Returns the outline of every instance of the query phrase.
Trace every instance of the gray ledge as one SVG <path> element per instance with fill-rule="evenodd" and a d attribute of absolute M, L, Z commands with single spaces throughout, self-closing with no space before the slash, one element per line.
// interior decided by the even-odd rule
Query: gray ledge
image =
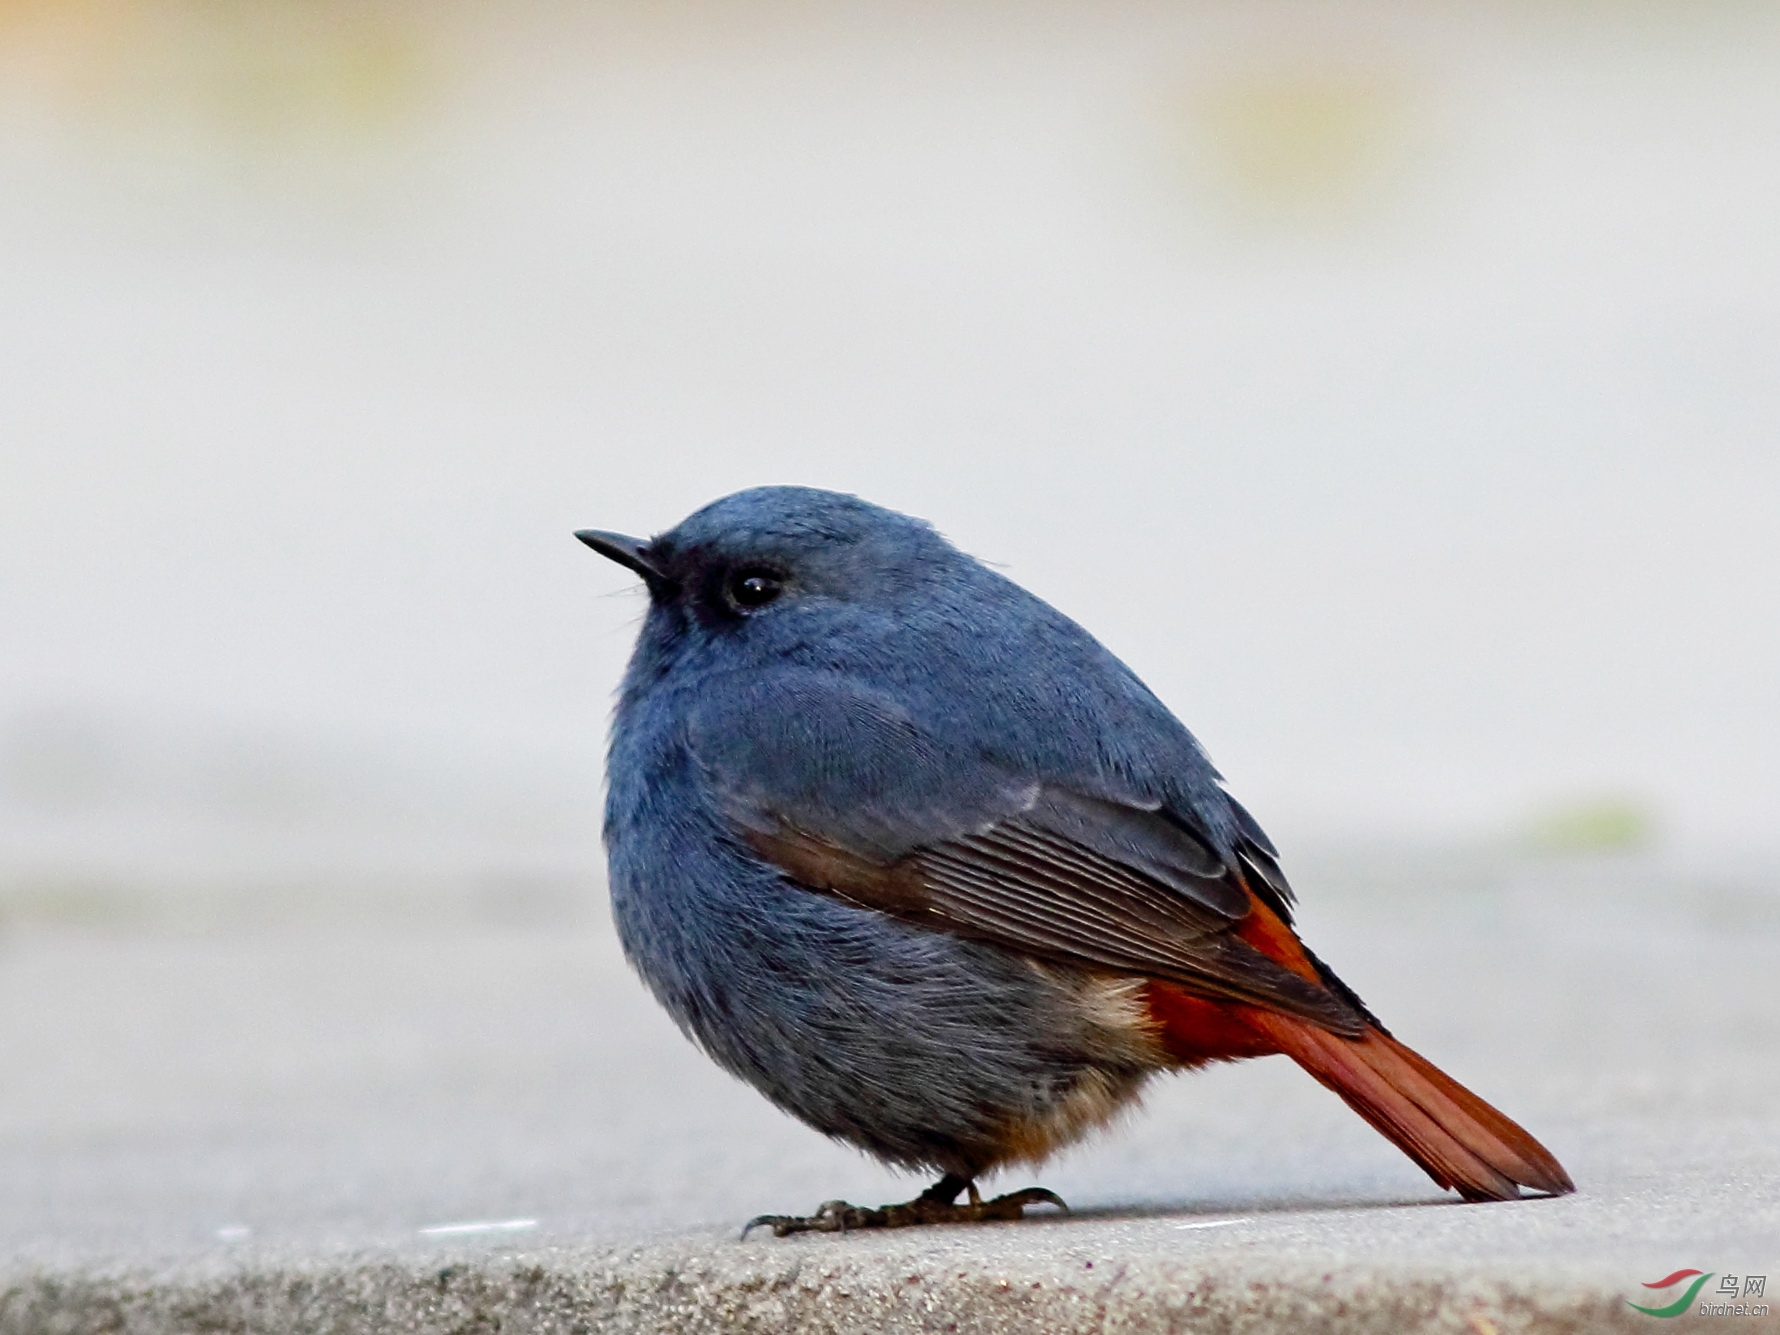
<path fill-rule="evenodd" d="M 0 1302 L 0 1335 L 163 1335 L 167 1332 L 224 1331 L 277 1335 L 500 1332 L 504 1335 L 618 1333 L 861 1335 L 944 1331 L 1162 1334 L 1166 1332 L 1451 1332 L 1455 1335 L 1648 1330 L 1649 1318 L 1631 1310 L 1611 1280 L 1553 1272 L 1512 1276 L 1438 1266 L 1383 1267 L 1276 1257 L 1126 1256 L 1094 1240 L 1107 1226 L 1092 1223 L 1046 1227 L 1039 1246 L 1025 1240 L 1030 1228 L 999 1226 L 961 1238 L 801 1240 L 772 1248 L 701 1248 L 672 1243 L 607 1254 L 569 1250 L 403 1261 L 369 1257 L 210 1271 L 30 1274 L 14 1277 Z"/>

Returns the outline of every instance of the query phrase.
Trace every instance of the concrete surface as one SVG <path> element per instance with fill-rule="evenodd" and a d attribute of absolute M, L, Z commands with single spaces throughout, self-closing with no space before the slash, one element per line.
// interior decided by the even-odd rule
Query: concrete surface
<path fill-rule="evenodd" d="M 833 1195 L 875 1204 L 919 1189 L 784 1118 L 691 1050 L 633 981 L 599 922 L 267 933 L 0 928 L 0 1335 L 101 1331 L 1175 1331 L 1580 1331 L 1648 1328 L 1642 1282 L 1685 1268 L 1780 1280 L 1780 899 L 1765 881 L 1628 863 L 1445 857 L 1301 866 L 1306 934 L 1404 1038 L 1533 1128 L 1566 1161 L 1582 1190 L 1563 1200 L 1466 1207 L 1443 1195 L 1339 1103 L 1280 1058 L 1158 1083 L 1141 1115 L 1033 1178 L 1062 1192 L 1076 1212 L 983 1228 L 738 1241 L 739 1223 L 756 1212 L 804 1210 Z"/>

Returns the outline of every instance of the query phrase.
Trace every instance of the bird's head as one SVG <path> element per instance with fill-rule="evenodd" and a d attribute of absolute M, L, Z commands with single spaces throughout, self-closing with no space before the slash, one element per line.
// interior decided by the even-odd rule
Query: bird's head
<path fill-rule="evenodd" d="M 984 568 L 953 547 L 927 523 L 841 493 L 794 486 L 771 486 L 738 492 L 703 507 L 675 527 L 647 540 L 595 529 L 576 534 L 588 546 L 642 576 L 652 601 L 645 639 L 712 638 L 770 656 L 850 628 L 887 630 L 887 621 L 907 625 L 918 611 L 940 601 Z"/>

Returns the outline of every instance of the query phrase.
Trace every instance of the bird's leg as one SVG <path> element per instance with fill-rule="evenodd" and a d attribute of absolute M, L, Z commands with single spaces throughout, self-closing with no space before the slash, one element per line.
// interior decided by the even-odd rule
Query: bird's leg
<path fill-rule="evenodd" d="M 1020 1220 L 1026 1206 L 1047 1202 L 1067 1211 L 1067 1206 L 1055 1193 L 1043 1188 L 1028 1188 L 984 1201 L 972 1181 L 949 1172 L 912 1201 L 873 1208 L 858 1207 L 839 1200 L 824 1202 L 812 1216 L 759 1215 L 744 1227 L 743 1237 L 756 1226 L 770 1226 L 776 1238 L 806 1231 L 846 1232 L 853 1229 L 902 1227 L 915 1225 Z M 968 1204 L 955 1203 L 960 1192 L 968 1192 Z"/>

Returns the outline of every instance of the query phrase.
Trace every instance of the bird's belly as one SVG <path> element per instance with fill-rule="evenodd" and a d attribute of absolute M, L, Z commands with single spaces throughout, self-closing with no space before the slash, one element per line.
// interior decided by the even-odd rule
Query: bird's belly
<path fill-rule="evenodd" d="M 806 1123 L 902 1167 L 939 1169 L 971 1177 L 1000 1163 L 1037 1162 L 1104 1123 L 1137 1095 L 1147 1076 L 1169 1063 L 1137 980 L 1113 978 L 1031 961 L 991 946 L 895 921 L 776 880 L 751 884 L 748 895 L 698 894 L 698 887 L 650 885 L 613 876 L 614 916 L 627 956 L 674 1018 L 717 1062 Z"/>

